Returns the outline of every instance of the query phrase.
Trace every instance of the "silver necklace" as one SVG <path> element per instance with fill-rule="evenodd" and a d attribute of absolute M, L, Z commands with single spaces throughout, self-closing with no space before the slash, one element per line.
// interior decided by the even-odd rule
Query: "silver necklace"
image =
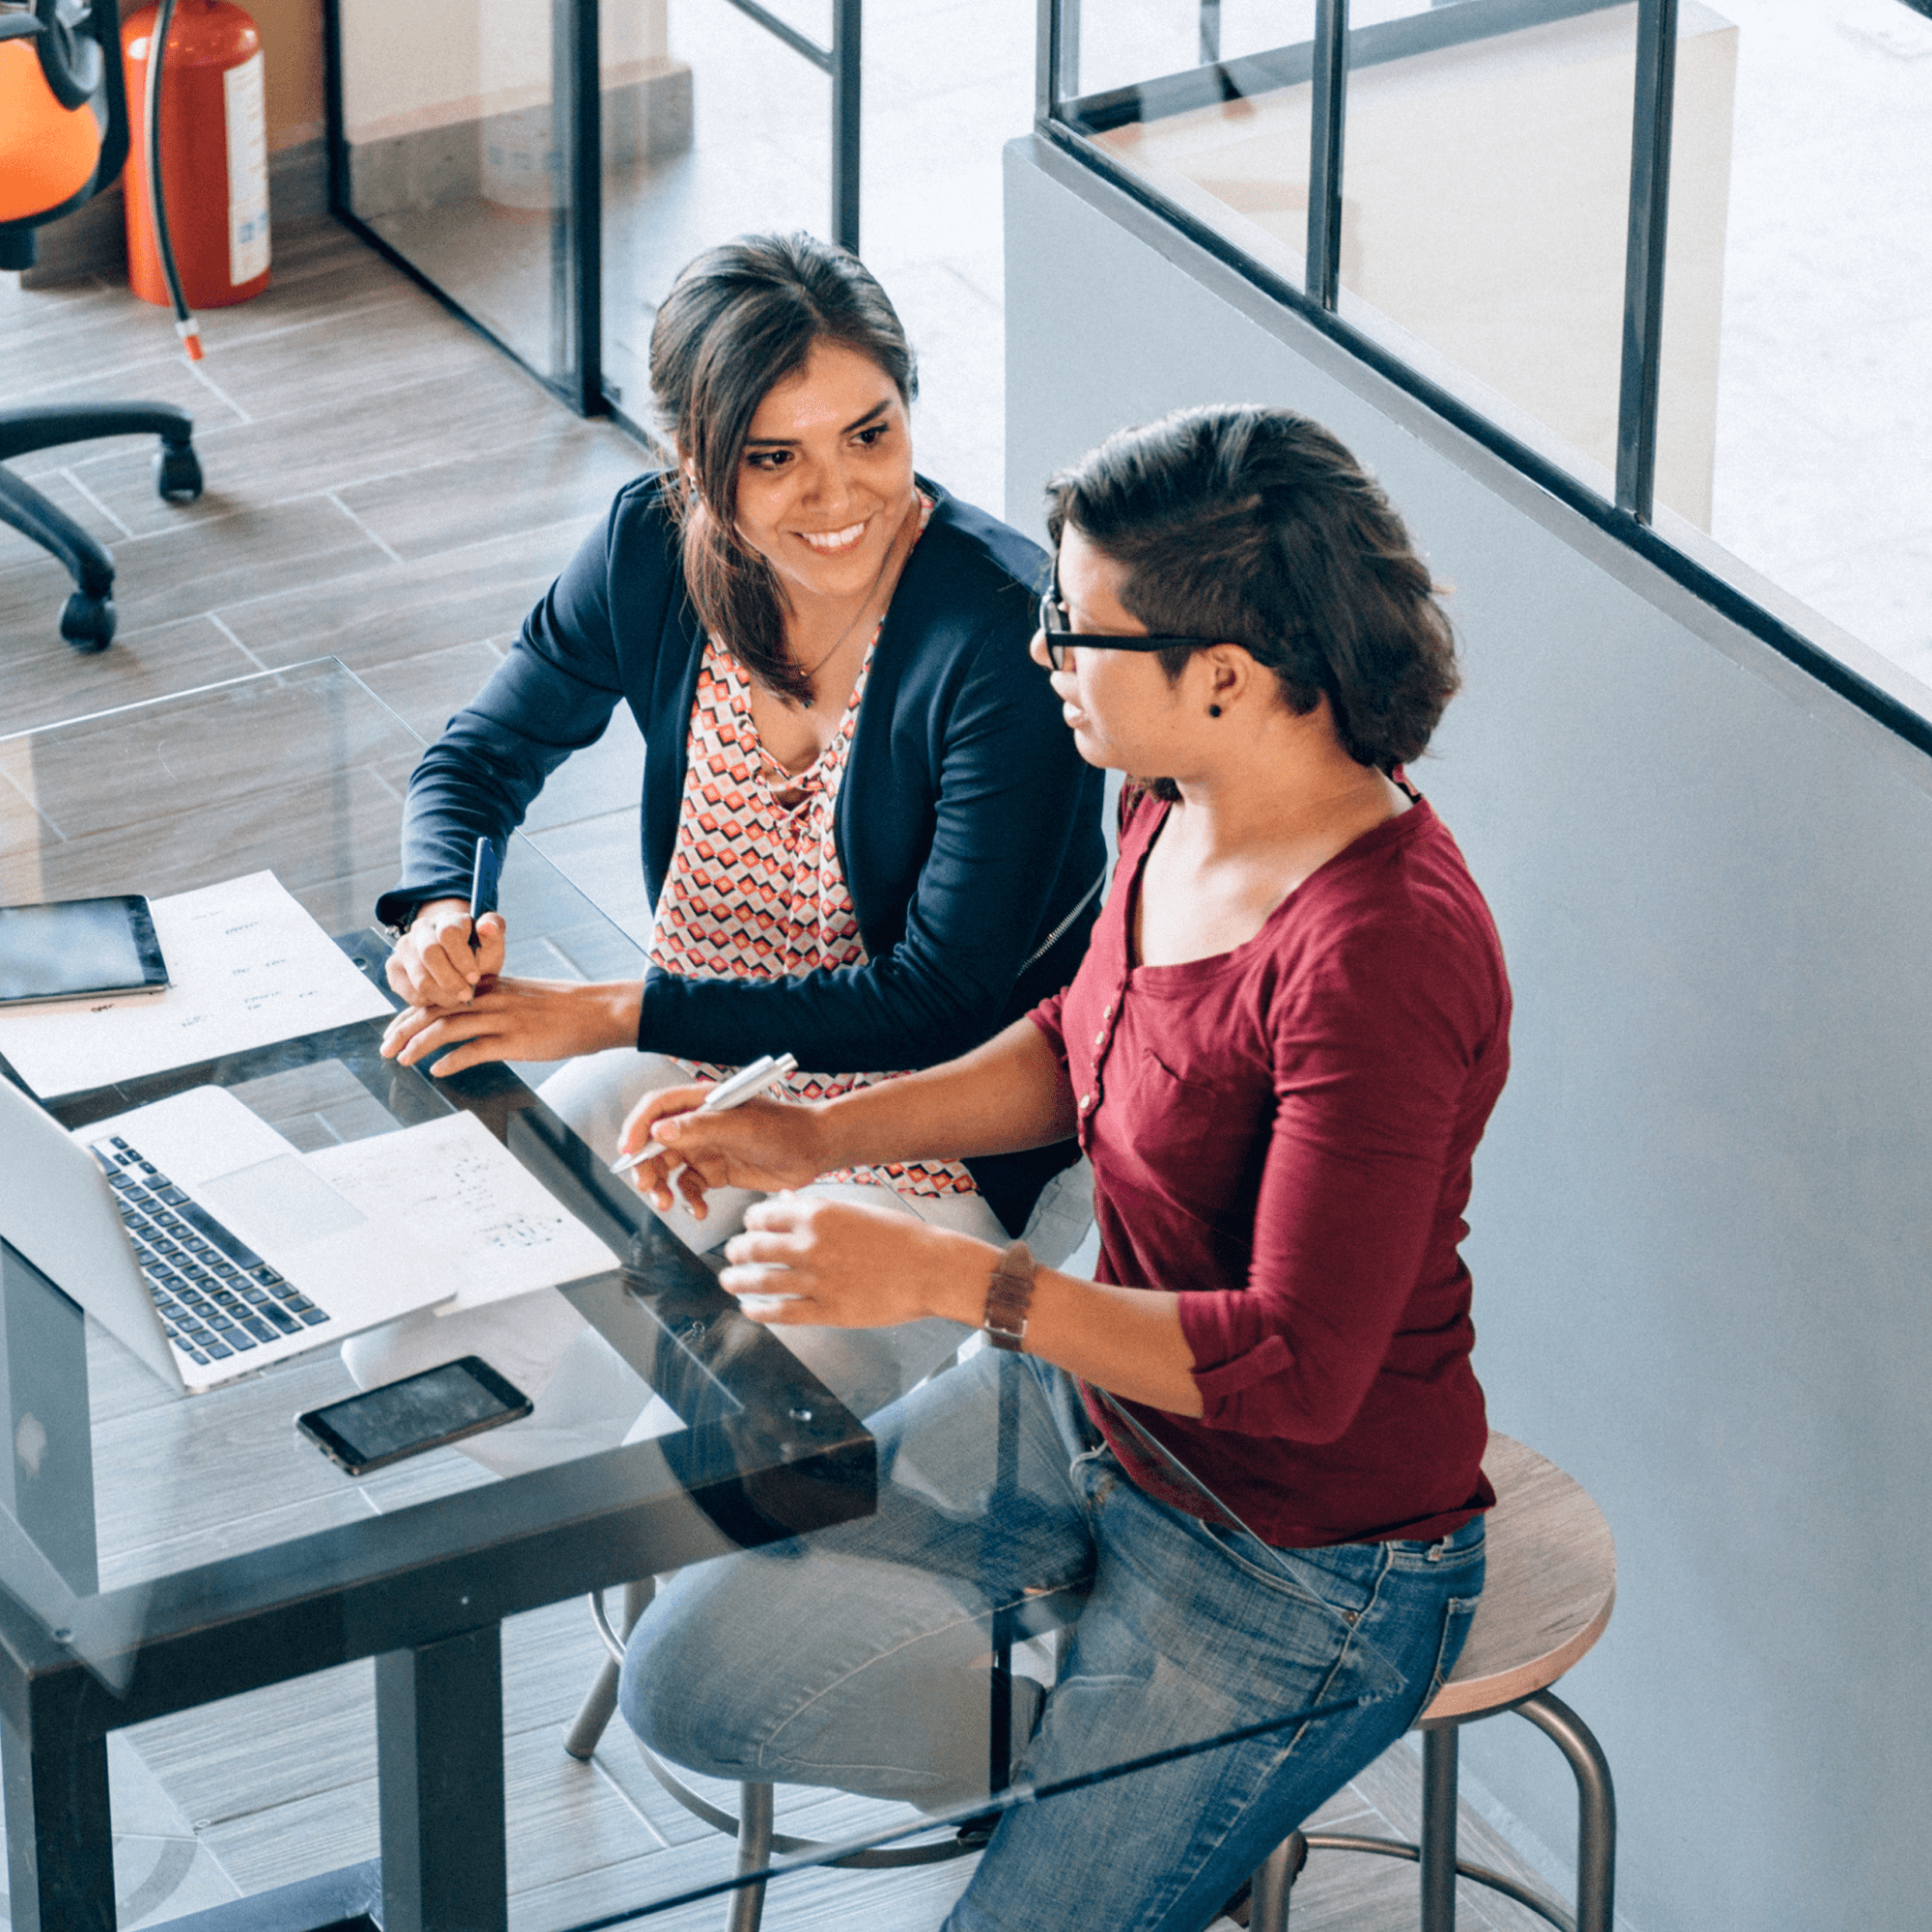
<path fill-rule="evenodd" d="M 848 641 L 869 611 L 873 600 L 893 564 L 898 539 L 896 533 L 894 544 L 854 617 L 831 648 L 812 666 L 801 673 L 809 680 L 812 679 Z M 913 513 L 913 506 L 909 506 L 908 517 Z M 905 526 L 902 519 L 900 533 Z"/>

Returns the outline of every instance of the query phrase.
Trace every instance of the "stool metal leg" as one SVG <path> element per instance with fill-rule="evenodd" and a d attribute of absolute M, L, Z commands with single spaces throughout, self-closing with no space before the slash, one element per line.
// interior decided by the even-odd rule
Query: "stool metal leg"
<path fill-rule="evenodd" d="M 609 1655 L 581 1705 L 563 1743 L 566 1752 L 581 1760 L 589 1761 L 615 1709 L 621 1657 Z M 617 1639 L 619 1650 L 651 1600 L 655 1585 L 653 1577 L 624 1585 L 621 1638 Z M 609 1646 L 611 1639 L 602 1621 L 600 1605 L 599 1628 Z"/>
<path fill-rule="evenodd" d="M 1576 1932 L 1612 1932 L 1615 1832 L 1614 1791 L 1606 1759 L 1591 1731 L 1572 1710 L 1548 1690 L 1539 1690 L 1512 1707 L 1552 1739 L 1568 1759 L 1577 1779 L 1578 1795 L 1578 1836 Z"/>
<path fill-rule="evenodd" d="M 1295 1877 L 1306 1856 L 1306 1841 L 1298 1830 L 1288 1836 L 1257 1869 L 1253 1877 L 1249 1932 L 1287 1932 L 1292 1889 Z"/>
<path fill-rule="evenodd" d="M 764 1868 L 770 1861 L 773 1848 L 774 1788 L 769 1784 L 742 1784 L 737 1870 L 740 1875 Z M 761 1881 L 742 1887 L 732 1894 L 726 1932 L 758 1932 L 766 1885 Z"/>
<path fill-rule="evenodd" d="M 1422 1812 L 1419 1852 L 1422 1932 L 1455 1932 L 1455 1891 L 1458 1859 L 1458 1793 L 1459 1727 L 1452 1722 L 1424 1729 Z"/>

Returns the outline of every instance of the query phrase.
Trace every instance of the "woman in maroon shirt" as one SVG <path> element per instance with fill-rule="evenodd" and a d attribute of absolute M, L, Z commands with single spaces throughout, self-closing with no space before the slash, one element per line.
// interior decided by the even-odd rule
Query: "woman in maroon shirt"
<path fill-rule="evenodd" d="M 1035 645 L 1086 759 L 1135 776 L 1112 895 L 1072 985 L 982 1048 L 948 1065 L 824 1104 L 694 1116 L 695 1089 L 653 1095 L 626 1128 L 627 1148 L 654 1134 L 670 1151 L 638 1171 L 661 1201 L 722 1184 L 780 1189 L 838 1166 L 1037 1146 L 1076 1130 L 1094 1169 L 1100 1262 L 1088 1282 L 962 1236 L 797 1198 L 754 1208 L 722 1279 L 756 1321 L 862 1326 L 946 1315 L 1026 1355 L 1020 1437 L 1028 1508 L 1008 1512 L 1024 1586 L 1080 1593 L 1072 1635 L 1038 1707 L 1021 1690 L 1025 1778 L 1037 1784 L 1313 1705 L 1346 1709 L 1005 1816 L 951 1926 L 1200 1928 L 1272 1845 L 1406 1727 L 1455 1660 L 1481 1586 L 1485 1409 L 1470 1365 L 1469 1277 L 1458 1255 L 1474 1149 L 1505 1078 L 1510 998 L 1495 928 L 1449 834 L 1405 778 L 1457 684 L 1450 630 L 1397 515 L 1332 436 L 1284 410 L 1190 411 L 1114 438 L 1049 487 L 1058 576 Z M 982 1515 L 992 1353 L 924 1386 L 880 1419 L 881 1508 L 746 1587 L 755 1553 L 686 1573 L 639 1625 L 622 1695 L 633 1725 L 680 1761 L 724 1776 L 838 1784 L 936 1806 L 970 1795 L 974 1749 L 937 1684 L 982 1663 L 988 1585 L 853 1591 L 852 1558 L 951 1575 L 947 1537 Z"/>

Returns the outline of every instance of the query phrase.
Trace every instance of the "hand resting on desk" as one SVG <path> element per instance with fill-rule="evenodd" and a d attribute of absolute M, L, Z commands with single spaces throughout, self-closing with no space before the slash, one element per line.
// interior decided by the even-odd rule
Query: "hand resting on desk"
<path fill-rule="evenodd" d="M 407 1065 L 452 1047 L 430 1071 L 439 1078 L 471 1065 L 496 1061 L 559 1061 L 637 1042 L 643 987 L 637 981 L 591 984 L 504 977 L 481 981 L 464 1004 L 413 1006 L 397 1015 L 386 1031 L 380 1051 Z"/>
<path fill-rule="evenodd" d="M 476 924 L 477 945 L 472 950 L 469 903 L 464 898 L 445 898 L 425 903 L 391 952 L 385 970 L 390 987 L 414 1007 L 452 1007 L 468 1003 L 482 980 L 500 972 L 503 963 L 506 924 L 500 914 L 486 914 Z"/>

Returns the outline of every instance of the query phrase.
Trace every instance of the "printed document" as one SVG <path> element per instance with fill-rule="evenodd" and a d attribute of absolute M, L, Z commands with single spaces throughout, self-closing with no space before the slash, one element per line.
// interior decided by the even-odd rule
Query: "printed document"
<path fill-rule="evenodd" d="M 171 984 L 164 993 L 0 1013 L 0 1051 L 41 1098 L 47 1100 L 387 1014 L 392 1008 L 269 870 L 150 903 Z"/>

